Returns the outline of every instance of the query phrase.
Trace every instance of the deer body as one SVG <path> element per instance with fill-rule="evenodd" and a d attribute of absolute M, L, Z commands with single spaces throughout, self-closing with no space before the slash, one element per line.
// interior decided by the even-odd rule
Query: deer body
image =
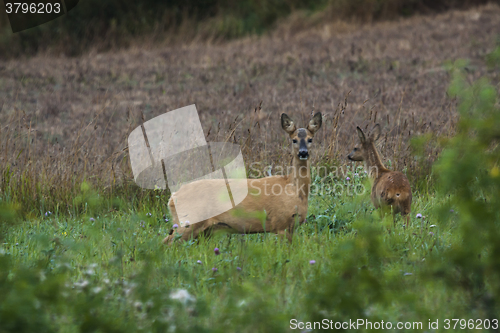
<path fill-rule="evenodd" d="M 410 184 L 406 176 L 402 173 L 398 171 L 391 171 L 385 167 L 375 146 L 375 142 L 380 136 L 380 127 L 377 123 L 367 139 L 362 131 L 358 126 L 357 129 L 360 142 L 348 156 L 348 159 L 355 161 L 364 161 L 366 170 L 373 182 L 371 196 L 371 200 L 376 209 L 381 208 L 383 212 L 391 209 L 393 214 L 401 213 L 404 217 L 406 221 L 406 225 L 408 225 L 411 208 L 412 196 Z"/>
<path fill-rule="evenodd" d="M 175 202 L 185 197 L 191 197 L 199 193 L 214 193 L 213 189 L 219 188 L 221 180 L 200 180 L 185 185 L 172 195 L 168 204 L 174 223 L 180 226 L 175 230 L 171 230 L 169 235 L 162 242 L 170 244 L 174 241 L 176 232 L 180 235 L 180 239 L 185 241 L 203 234 L 209 236 L 213 231 L 224 229 L 231 233 L 240 233 L 244 234 L 270 232 L 285 235 L 290 242 L 296 223 L 303 223 L 307 215 L 310 180 L 310 166 L 308 150 L 315 132 L 321 127 L 322 120 L 321 113 L 316 113 L 310 122 L 307 128 L 296 128 L 293 122 L 286 114 L 282 114 L 281 119 L 282 128 L 289 134 L 293 142 L 293 149 L 292 172 L 283 176 L 273 176 L 256 179 L 247 179 L 247 183 L 249 192 L 245 199 L 232 209 L 218 215 L 190 225 L 183 224 L 182 216 L 178 216 L 175 207 Z M 193 205 L 192 210 L 207 209 L 207 207 Z"/>

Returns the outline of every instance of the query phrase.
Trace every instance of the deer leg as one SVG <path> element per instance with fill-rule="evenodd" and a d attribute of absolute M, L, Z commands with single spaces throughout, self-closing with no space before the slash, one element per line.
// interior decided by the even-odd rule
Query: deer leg
<path fill-rule="evenodd" d="M 285 236 L 286 236 L 289 243 L 291 244 L 292 242 L 292 232 L 291 232 L 287 229 L 283 230 L 281 230 L 277 232 L 278 236 L 281 240 L 283 240 Z"/>
<path fill-rule="evenodd" d="M 289 243 L 292 244 L 293 236 L 293 234 L 295 230 L 298 226 L 300 222 L 300 216 L 296 214 L 294 214 L 289 224 L 289 227 L 284 230 L 282 230 L 278 231 L 278 234 L 282 236 L 279 237 L 283 238 L 283 235 L 287 237 Z"/>
<path fill-rule="evenodd" d="M 171 245 L 174 241 L 176 237 L 177 234 L 182 234 L 183 237 L 184 235 L 184 229 L 186 228 L 180 228 L 180 227 L 176 229 L 171 229 L 169 232 L 169 234 L 163 241 L 164 244 Z M 184 238 L 183 240 L 185 240 Z M 182 240 L 182 237 L 181 238 Z"/>
<path fill-rule="evenodd" d="M 169 201 L 168 206 L 172 220 L 172 224 L 175 225 L 175 224 L 179 225 L 178 215 L 177 215 L 173 201 L 172 196 Z M 169 234 L 162 242 L 165 244 L 169 244 L 170 245 L 172 243 L 175 236 L 175 231 L 174 229 L 170 229 Z"/>
<path fill-rule="evenodd" d="M 410 216 L 409 214 L 405 214 L 403 217 L 405 221 L 405 226 L 408 227 L 409 225 L 410 220 Z"/>
<path fill-rule="evenodd" d="M 228 229 L 232 229 L 230 226 L 225 223 L 220 223 L 216 220 L 212 218 L 209 218 L 206 223 L 207 227 L 206 227 L 198 233 L 197 237 L 202 234 L 205 238 L 209 238 L 213 235 L 215 231 L 219 230 Z"/>
<path fill-rule="evenodd" d="M 383 208 L 385 207 L 375 207 L 379 209 L 378 210 L 380 215 L 381 220 L 384 220 L 386 213 L 385 209 Z"/>
<path fill-rule="evenodd" d="M 164 243 L 162 244 L 169 244 L 171 243 L 173 238 L 171 233 L 170 235 L 164 238 L 162 242 Z"/>
<path fill-rule="evenodd" d="M 203 233 L 207 231 L 207 221 L 203 221 L 201 222 L 195 223 L 191 225 L 182 227 L 178 227 L 177 229 L 173 229 L 170 231 L 170 235 L 166 237 L 163 241 L 163 243 L 171 245 L 176 238 L 176 234 L 181 234 L 180 240 L 185 241 L 198 238 L 199 234 L 203 232 Z"/>

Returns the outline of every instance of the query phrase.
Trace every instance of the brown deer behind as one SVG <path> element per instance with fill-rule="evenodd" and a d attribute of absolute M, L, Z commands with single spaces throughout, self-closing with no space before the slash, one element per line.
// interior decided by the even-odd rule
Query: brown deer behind
<path fill-rule="evenodd" d="M 293 154 L 292 167 L 292 172 L 287 175 L 273 176 L 256 179 L 247 179 L 249 192 L 243 201 L 231 209 L 218 215 L 190 225 L 183 221 L 183 217 L 179 217 L 175 209 L 175 201 L 191 197 L 197 193 L 213 193 L 220 180 L 200 180 L 184 185 L 176 192 L 172 194 L 168 204 L 174 224 L 178 224 L 177 230 L 170 230 L 170 234 L 164 239 L 164 243 L 171 244 L 177 237 L 184 241 L 197 238 L 201 233 L 208 236 L 215 230 L 224 229 L 232 233 L 257 233 L 270 232 L 288 236 L 288 240 L 292 242 L 292 234 L 297 223 L 303 223 L 307 215 L 310 181 L 310 167 L 309 150 L 312 144 L 314 135 L 320 128 L 322 124 L 322 113 L 316 113 L 312 118 L 306 128 L 297 128 L 292 119 L 283 113 L 281 117 L 281 127 L 291 137 Z M 207 207 L 193 205 L 192 209 L 207 209 Z"/>
<path fill-rule="evenodd" d="M 374 143 L 380 138 L 380 125 L 376 124 L 367 139 L 361 128 L 357 126 L 357 132 L 360 140 L 360 144 L 356 145 L 353 150 L 348 156 L 348 159 L 354 161 L 364 161 L 365 168 L 373 182 L 371 196 L 371 200 L 376 209 L 381 208 L 383 213 L 391 208 L 395 223 L 395 214 L 400 213 L 405 218 L 407 227 L 409 220 L 409 214 L 411 211 L 412 196 L 410 184 L 406 176 L 402 173 L 398 171 L 392 171 L 386 168 L 383 164 Z"/>

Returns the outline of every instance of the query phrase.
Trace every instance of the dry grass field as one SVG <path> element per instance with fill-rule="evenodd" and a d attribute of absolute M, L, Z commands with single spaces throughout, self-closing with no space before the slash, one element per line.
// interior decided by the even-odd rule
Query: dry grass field
<path fill-rule="evenodd" d="M 438 136 L 452 134 L 457 118 L 456 101 L 446 96 L 450 77 L 444 64 L 462 58 L 470 60 L 467 70 L 471 81 L 485 74 L 498 82 L 498 72 L 487 70 L 485 55 L 493 50 L 500 37 L 500 7 L 495 4 L 464 11 L 453 11 L 439 15 L 415 17 L 401 21 L 361 25 L 338 23 L 296 31 L 285 23 L 268 35 L 214 45 L 199 43 L 178 47 L 151 47 L 140 43 L 126 51 L 103 53 L 92 52 L 78 58 L 56 57 L 42 54 L 32 58 L 0 62 L 0 170 L 10 166 L 11 185 L 24 183 L 22 191 L 37 202 L 53 209 L 56 202 L 64 203 L 74 187 L 87 178 L 100 189 L 113 188 L 132 177 L 126 151 L 128 133 L 143 121 L 183 106 L 196 104 L 208 141 L 228 141 L 241 143 L 246 163 L 259 162 L 263 171 L 269 165 L 289 165 L 289 143 L 279 124 L 279 114 L 285 111 L 304 125 L 313 110 L 325 114 L 324 125 L 316 140 L 313 165 L 343 166 L 347 164 L 346 156 L 356 139 L 355 126 L 365 127 L 377 122 L 381 124 L 385 135 L 380 145 L 381 153 L 392 168 L 406 171 L 412 181 L 418 185 L 427 179 L 430 165 L 435 158 L 439 147 L 430 145 L 422 157 L 413 156 L 409 145 L 411 136 L 427 133 Z M 4 174 L 2 190 L 7 191 Z"/>

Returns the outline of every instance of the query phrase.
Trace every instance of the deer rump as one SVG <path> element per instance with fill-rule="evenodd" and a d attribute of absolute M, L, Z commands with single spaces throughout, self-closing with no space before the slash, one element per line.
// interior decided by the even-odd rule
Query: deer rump
<path fill-rule="evenodd" d="M 401 213 L 404 215 L 409 214 L 412 200 L 412 195 L 410 185 L 408 179 L 403 173 L 396 171 L 390 171 L 392 172 L 387 172 L 379 176 L 374 182 L 372 189 L 371 198 L 375 208 L 388 208 L 388 206 L 392 206 L 394 214 Z"/>

